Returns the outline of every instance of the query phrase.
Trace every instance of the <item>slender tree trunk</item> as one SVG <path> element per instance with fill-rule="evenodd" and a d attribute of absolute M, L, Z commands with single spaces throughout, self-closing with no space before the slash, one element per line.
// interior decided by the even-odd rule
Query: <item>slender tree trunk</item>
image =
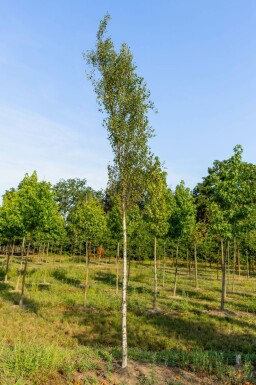
<path fill-rule="evenodd" d="M 240 279 L 241 274 L 241 270 L 240 255 L 240 251 L 239 246 L 237 250 L 237 255 L 238 269 L 238 279 Z"/>
<path fill-rule="evenodd" d="M 21 275 L 22 267 L 24 252 L 25 241 L 25 237 L 23 237 L 21 249 L 21 253 L 20 266 L 17 279 L 16 284 L 15 291 L 18 291 L 19 289 L 19 284 Z"/>
<path fill-rule="evenodd" d="M 230 242 L 228 239 L 227 244 L 227 264 L 228 280 L 228 284 L 230 284 Z"/>
<path fill-rule="evenodd" d="M 87 295 L 88 282 L 89 274 L 89 242 L 86 242 L 86 264 L 85 275 L 85 279 L 84 296 L 84 307 L 86 307 Z"/>
<path fill-rule="evenodd" d="M 222 266 L 222 286 L 221 303 L 221 309 L 223 312 L 225 308 L 226 292 L 226 258 L 224 254 L 223 239 L 221 239 L 221 248 Z"/>
<path fill-rule="evenodd" d="M 165 286 L 165 280 L 166 264 L 166 241 L 164 241 L 163 256 L 163 270 L 162 285 L 163 289 Z"/>
<path fill-rule="evenodd" d="M 218 251 L 217 264 L 217 280 L 219 280 L 219 249 Z"/>
<path fill-rule="evenodd" d="M 27 248 L 27 250 L 25 260 L 25 264 L 24 268 L 22 281 L 21 294 L 19 304 L 20 307 L 24 306 L 23 305 L 24 295 L 25 287 L 25 283 L 27 272 L 28 259 L 29 255 L 30 245 L 30 241 Z"/>
<path fill-rule="evenodd" d="M 80 242 L 79 249 L 79 263 L 81 263 L 82 253 L 82 245 Z"/>
<path fill-rule="evenodd" d="M 127 344 L 127 298 L 126 300 L 127 294 L 127 239 L 126 218 L 126 214 L 125 197 L 123 197 L 122 200 L 122 213 L 123 219 L 122 217 L 123 237 L 123 269 L 122 292 L 122 368 L 126 368 L 127 364 L 127 357 L 128 353 Z"/>
<path fill-rule="evenodd" d="M 43 262 L 46 262 L 44 258 L 45 258 L 45 241 L 43 244 L 42 257 Z"/>
<path fill-rule="evenodd" d="M 154 296 L 153 305 L 153 309 L 156 309 L 157 297 L 157 241 L 155 236 L 154 238 Z"/>
<path fill-rule="evenodd" d="M 177 282 L 178 270 L 178 258 L 179 246 L 177 242 L 176 253 L 176 261 L 175 272 L 174 287 L 173 296 L 176 297 Z"/>
<path fill-rule="evenodd" d="M 11 250 L 11 246 L 9 243 L 7 250 L 8 250 L 7 253 L 7 260 L 6 265 L 5 278 L 4 282 L 7 283 L 8 281 L 8 276 L 10 261 Z"/>
<path fill-rule="evenodd" d="M 11 266 L 14 255 L 15 247 L 15 240 L 13 240 L 11 253 L 10 260 L 10 265 L 8 266 Z"/>
<path fill-rule="evenodd" d="M 48 240 L 46 252 L 46 256 L 48 259 L 49 253 L 49 242 Z"/>
<path fill-rule="evenodd" d="M 246 250 L 246 257 L 247 271 L 247 277 L 249 280 L 250 276 L 250 265 L 249 261 L 248 250 Z"/>
<path fill-rule="evenodd" d="M 234 287 L 235 277 L 236 261 L 236 239 L 234 239 L 234 247 L 233 262 L 233 272 L 232 287 L 232 293 L 234 293 Z"/>
<path fill-rule="evenodd" d="M 197 250 L 196 241 L 194 244 L 194 254 L 195 270 L 195 283 L 196 289 L 200 288 L 198 286 L 198 275 L 197 260 Z"/>
<path fill-rule="evenodd" d="M 116 295 L 118 295 L 119 287 L 119 264 L 120 248 L 120 244 L 119 241 L 117 245 L 116 260 Z"/>
<path fill-rule="evenodd" d="M 186 251 L 187 257 L 187 273 L 189 277 L 190 274 L 189 259 L 189 251 L 187 247 Z"/>

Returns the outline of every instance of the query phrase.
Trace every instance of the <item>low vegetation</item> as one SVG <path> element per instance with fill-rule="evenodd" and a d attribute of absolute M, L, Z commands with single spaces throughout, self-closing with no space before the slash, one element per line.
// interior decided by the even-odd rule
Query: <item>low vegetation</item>
<path fill-rule="evenodd" d="M 83 307 L 83 285 L 85 274 L 85 263 L 66 257 L 49 256 L 42 262 L 38 262 L 38 257 L 32 258 L 29 267 L 23 308 L 18 307 L 19 293 L 14 291 L 19 263 L 17 256 L 11 263 L 9 284 L 1 283 L 0 318 L 1 341 L 0 358 L 0 384 L 9 385 L 20 384 L 122 384 L 122 377 L 114 379 L 121 357 L 121 324 L 120 320 L 121 294 L 116 295 L 116 270 L 115 261 L 103 260 L 100 264 L 93 257 L 90 264 L 89 283 L 87 305 Z M 178 276 L 179 284 L 176 297 L 173 297 L 174 274 L 175 268 L 171 260 L 167 258 L 166 269 L 165 288 L 158 287 L 158 307 L 153 309 L 154 287 L 154 269 L 153 262 L 132 262 L 128 290 L 128 319 L 129 359 L 140 364 L 150 365 L 150 372 L 146 375 L 138 374 L 134 384 L 157 384 L 157 379 L 164 367 L 182 368 L 189 372 L 195 372 L 198 379 L 206 378 L 213 383 L 249 383 L 254 381 L 254 367 L 256 360 L 256 311 L 255 276 L 248 279 L 246 275 L 236 276 L 236 290 L 232 294 L 232 287 L 227 287 L 227 309 L 223 312 L 219 310 L 221 287 L 221 281 L 216 279 L 216 267 L 199 263 L 198 274 L 200 289 L 194 289 L 194 271 L 191 267 L 190 276 L 184 263 L 180 263 Z M 160 384 L 185 384 L 184 376 L 181 372 L 170 383 L 166 377 Z M 162 272 L 162 261 L 158 261 L 158 273 L 160 279 Z"/>

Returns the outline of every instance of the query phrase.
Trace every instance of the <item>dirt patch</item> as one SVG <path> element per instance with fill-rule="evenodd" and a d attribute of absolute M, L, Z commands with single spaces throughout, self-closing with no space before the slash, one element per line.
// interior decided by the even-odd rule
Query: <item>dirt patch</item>
<path fill-rule="evenodd" d="M 122 369 L 119 364 L 114 365 L 113 372 L 108 381 L 102 382 L 102 384 L 107 385 L 175 385 L 207 385 L 220 384 L 220 382 L 215 382 L 208 377 L 200 377 L 194 373 L 188 372 L 184 370 L 177 368 L 170 368 L 166 367 L 158 366 L 152 364 L 133 362 L 135 361 L 130 361 L 126 369 Z"/>

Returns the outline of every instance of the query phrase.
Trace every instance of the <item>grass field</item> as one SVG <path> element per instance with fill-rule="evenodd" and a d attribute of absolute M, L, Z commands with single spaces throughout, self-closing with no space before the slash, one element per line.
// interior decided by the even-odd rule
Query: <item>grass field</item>
<path fill-rule="evenodd" d="M 0 283 L 0 331 L 1 335 L 0 356 L 0 385 L 87 384 L 146 384 L 192 384 L 203 379 L 201 383 L 208 380 L 215 384 L 226 383 L 254 383 L 254 366 L 256 362 L 256 277 L 247 278 L 245 274 L 235 280 L 234 293 L 231 284 L 227 286 L 227 300 L 225 313 L 220 311 L 221 281 L 216 279 L 216 268 L 199 264 L 199 290 L 195 289 L 193 269 L 189 277 L 185 264 L 179 268 L 177 296 L 173 298 L 174 269 L 171 262 L 167 262 L 165 288 L 161 287 L 162 271 L 160 265 L 158 275 L 159 284 L 157 310 L 152 310 L 153 296 L 153 267 L 151 262 L 132 262 L 131 267 L 128 293 L 128 332 L 129 358 L 134 365 L 150 365 L 150 370 L 144 374 L 140 372 L 136 381 L 129 379 L 115 378 L 121 355 L 121 283 L 116 296 L 116 268 L 114 260 L 110 263 L 91 261 L 89 276 L 89 285 L 86 308 L 83 307 L 83 286 L 86 264 L 77 262 L 67 257 L 53 257 L 43 263 L 36 257 L 29 263 L 24 308 L 18 308 L 19 294 L 14 291 L 18 268 L 18 260 L 14 259 L 11 266 L 9 284 Z M 184 368 L 187 372 L 196 373 L 197 379 L 185 380 L 180 373 L 173 378 L 158 379 L 158 371 L 162 368 Z M 242 364 L 236 366 L 236 357 L 241 354 Z M 45 280 L 49 285 L 39 285 Z"/>

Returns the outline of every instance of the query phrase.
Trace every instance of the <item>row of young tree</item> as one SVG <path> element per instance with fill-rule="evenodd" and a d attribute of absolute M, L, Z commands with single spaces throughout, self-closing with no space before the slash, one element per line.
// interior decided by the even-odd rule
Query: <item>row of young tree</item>
<path fill-rule="evenodd" d="M 151 258 L 156 262 L 157 255 L 164 261 L 166 257 L 175 257 L 176 267 L 178 258 L 189 263 L 193 259 L 196 268 L 197 259 L 211 263 L 227 264 L 230 273 L 232 259 L 232 268 L 237 269 L 240 276 L 242 269 L 247 276 L 254 272 L 254 261 L 256 249 L 256 166 L 242 161 L 242 146 L 236 146 L 232 157 L 223 161 L 215 161 L 213 167 L 208 169 L 208 175 L 191 192 L 182 181 L 174 191 L 167 187 L 165 174 L 157 157 L 145 174 L 145 189 L 139 200 L 128 212 L 127 218 L 128 252 L 129 260 L 140 260 Z M 16 247 L 25 243 L 27 253 L 34 251 L 48 255 L 49 250 L 76 256 L 79 262 L 87 252 L 95 255 L 100 246 L 106 257 L 115 257 L 117 246 L 122 248 L 122 217 L 113 186 L 109 186 L 106 191 L 96 191 L 88 186 L 85 179 L 75 179 L 61 180 L 54 186 L 47 182 L 38 180 L 36 172 L 31 175 L 25 175 L 17 189 L 12 188 L 4 194 L 0 214 L 0 235 L 1 243 L 7 254 L 6 275 L 7 280 L 10 257 Z M 20 254 L 26 251 L 20 246 Z M 196 287 L 198 287 L 198 279 L 196 274 Z"/>

